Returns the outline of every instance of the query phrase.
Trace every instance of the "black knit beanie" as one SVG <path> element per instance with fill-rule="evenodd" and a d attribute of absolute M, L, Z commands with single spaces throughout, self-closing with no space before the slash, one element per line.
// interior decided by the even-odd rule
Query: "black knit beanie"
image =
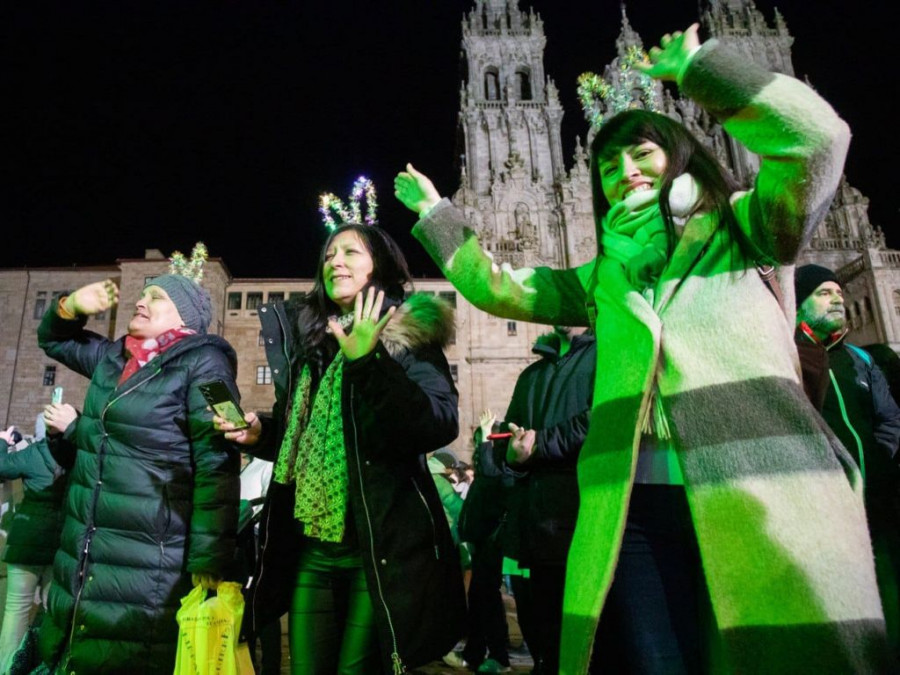
<path fill-rule="evenodd" d="M 814 264 L 807 264 L 796 269 L 794 280 L 797 307 L 809 296 L 824 282 L 831 281 L 840 285 L 840 281 L 833 271 L 825 267 Z"/>

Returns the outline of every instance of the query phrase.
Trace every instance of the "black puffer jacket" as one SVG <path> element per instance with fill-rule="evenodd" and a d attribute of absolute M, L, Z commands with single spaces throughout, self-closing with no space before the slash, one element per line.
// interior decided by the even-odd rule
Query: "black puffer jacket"
<path fill-rule="evenodd" d="M 177 637 L 175 614 L 191 586 L 191 573 L 226 575 L 234 557 L 239 498 L 239 455 L 212 426 L 212 414 L 196 385 L 221 378 L 234 391 L 235 355 L 228 343 L 215 335 L 186 336 L 118 386 L 125 363 L 123 338 L 114 342 L 84 329 L 84 320 L 63 320 L 52 309 L 45 315 L 38 332 L 40 345 L 48 355 L 91 379 L 75 437 L 78 452 L 70 475 L 61 545 L 55 560 L 48 615 L 38 639 L 43 660 L 70 673 L 172 673 Z"/>
<path fill-rule="evenodd" d="M 64 435 L 43 438 L 32 443 L 17 452 L 10 452 L 2 447 L 7 444 L 0 438 L 0 479 L 23 479 L 24 496 L 21 502 L 16 506 L 3 554 L 3 561 L 9 564 L 32 565 L 38 566 L 51 564 L 59 544 L 62 525 L 62 504 L 67 483 L 65 471 L 54 458 L 49 444 L 67 444 L 76 428 L 76 422 L 72 422 Z"/>
<path fill-rule="evenodd" d="M 401 306 L 387 326 L 375 351 L 344 366 L 342 399 L 346 455 L 349 478 L 349 519 L 354 525 L 348 536 L 358 542 L 375 611 L 384 672 L 390 672 L 401 664 L 408 668 L 427 663 L 450 651 L 464 631 L 465 602 L 460 564 L 437 491 L 425 461 L 425 454 L 450 443 L 458 433 L 458 399 L 441 346 L 452 332 L 452 311 L 430 296 L 413 295 Z M 245 616 L 245 629 L 253 633 L 288 610 L 297 567 L 300 539 L 293 515 L 294 485 L 282 486 L 272 479 L 260 525 L 262 553 Z M 273 460 L 282 440 L 290 393 L 303 366 L 293 339 L 304 326 L 299 303 L 277 304 L 262 307 L 259 314 L 276 389 L 276 403 L 272 418 L 263 419 L 263 437 L 254 452 Z"/>
<path fill-rule="evenodd" d="M 521 565 L 565 565 L 578 513 L 577 458 L 587 433 L 593 391 L 596 356 L 596 343 L 593 334 L 582 334 L 573 338 L 569 350 L 561 358 L 559 354 L 559 338 L 554 335 L 539 338 L 532 351 L 543 358 L 525 368 L 518 378 L 505 420 L 537 432 L 535 451 L 525 464 L 515 467 L 525 473 L 518 479 L 510 496 L 510 508 L 503 538 L 505 552 L 513 548 Z M 504 452 L 505 442 L 499 450 Z"/>

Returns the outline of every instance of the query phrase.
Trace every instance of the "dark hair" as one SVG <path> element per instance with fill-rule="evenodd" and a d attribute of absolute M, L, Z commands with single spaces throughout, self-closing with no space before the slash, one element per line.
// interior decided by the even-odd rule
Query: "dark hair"
<path fill-rule="evenodd" d="M 675 231 L 669 204 L 669 196 L 674 179 L 686 172 L 691 174 L 700 186 L 701 195 L 697 211 L 713 211 L 719 214 L 719 226 L 728 228 L 744 255 L 748 254 L 749 241 L 739 227 L 729 203 L 730 196 L 742 188 L 737 182 L 706 148 L 680 123 L 664 115 L 641 109 L 632 109 L 615 115 L 601 127 L 591 144 L 590 169 L 594 214 L 598 226 L 610 208 L 603 191 L 599 167 L 600 162 L 610 159 L 626 147 L 648 141 L 655 143 L 666 153 L 667 166 L 662 177 L 659 202 L 668 235 L 668 252 L 670 256 L 676 242 Z M 602 253 L 602 243 L 598 240 L 598 253 Z"/>
<path fill-rule="evenodd" d="M 328 318 L 341 313 L 338 307 L 326 294 L 323 273 L 326 253 L 336 237 L 344 232 L 351 231 L 357 234 L 373 260 L 373 270 L 371 280 L 367 287 L 372 286 L 385 292 L 384 311 L 403 302 L 407 287 L 412 281 L 404 255 L 394 240 L 382 228 L 356 223 L 345 223 L 335 228 L 329 235 L 321 249 L 316 269 L 313 288 L 303 299 L 299 320 L 300 351 L 308 361 L 320 365 L 329 362 L 336 351 L 336 345 L 328 343 L 326 330 Z"/>

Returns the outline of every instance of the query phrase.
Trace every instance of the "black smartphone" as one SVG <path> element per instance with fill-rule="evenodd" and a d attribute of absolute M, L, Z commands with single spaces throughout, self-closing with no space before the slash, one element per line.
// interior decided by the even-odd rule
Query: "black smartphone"
<path fill-rule="evenodd" d="M 226 384 L 220 380 L 200 384 L 199 389 L 206 400 L 218 416 L 233 424 L 236 430 L 245 429 L 250 426 L 244 418 L 244 413 L 230 391 Z"/>

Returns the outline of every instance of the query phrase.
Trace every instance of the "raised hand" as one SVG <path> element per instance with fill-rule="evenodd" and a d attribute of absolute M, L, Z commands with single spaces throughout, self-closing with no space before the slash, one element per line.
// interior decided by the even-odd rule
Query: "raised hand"
<path fill-rule="evenodd" d="M 649 62 L 637 63 L 636 67 L 654 79 L 675 81 L 692 52 L 701 44 L 698 36 L 699 24 L 695 22 L 683 32 L 677 31 L 671 34 L 666 34 L 661 38 L 659 47 L 652 47 L 649 52 Z"/>
<path fill-rule="evenodd" d="M 487 440 L 487 436 L 491 433 L 494 424 L 496 420 L 496 415 L 489 409 L 485 409 L 481 414 L 479 420 L 479 424 L 482 434 L 482 440 Z"/>
<path fill-rule="evenodd" d="M 88 316 L 104 312 L 119 302 L 119 289 L 110 278 L 100 282 L 95 282 L 79 288 L 66 298 L 62 305 L 72 315 L 83 315 Z"/>
<path fill-rule="evenodd" d="M 509 429 L 513 435 L 510 439 L 507 448 L 506 460 L 508 464 L 513 465 L 521 464 L 528 460 L 533 453 L 536 442 L 536 431 L 532 429 L 526 430 L 512 423 L 509 423 Z"/>
<path fill-rule="evenodd" d="M 5 430 L 0 431 L 0 439 L 4 440 L 8 445 L 14 445 L 12 438 L 13 433 L 15 429 L 15 426 L 10 426 Z"/>
<path fill-rule="evenodd" d="M 336 319 L 329 320 L 328 325 L 338 342 L 342 352 L 347 359 L 351 361 L 363 357 L 374 349 L 384 328 L 395 312 L 395 307 L 390 307 L 383 317 L 379 320 L 385 292 L 379 290 L 376 296 L 374 287 L 370 286 L 364 302 L 362 292 L 357 293 L 355 300 L 354 321 L 348 336 Z"/>
<path fill-rule="evenodd" d="M 409 209 L 420 215 L 435 205 L 441 200 L 441 196 L 429 178 L 414 168 L 411 164 L 406 164 L 406 172 L 400 172 L 396 177 L 394 183 L 396 198 Z"/>

